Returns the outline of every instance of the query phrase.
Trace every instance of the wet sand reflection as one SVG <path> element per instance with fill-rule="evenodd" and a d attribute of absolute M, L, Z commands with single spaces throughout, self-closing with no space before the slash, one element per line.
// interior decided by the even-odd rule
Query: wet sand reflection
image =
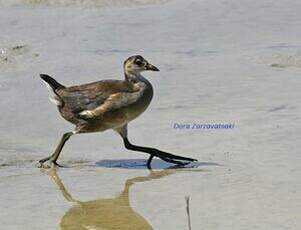
<path fill-rule="evenodd" d="M 139 229 L 144 230 L 153 229 L 146 219 L 133 210 L 130 205 L 129 196 L 129 191 L 131 186 L 138 182 L 143 182 L 164 177 L 172 174 L 179 170 L 172 169 L 168 169 L 157 171 L 151 171 L 148 176 L 135 177 L 126 181 L 124 188 L 120 195 L 115 198 L 107 199 L 100 199 L 84 202 L 74 199 L 65 187 L 62 181 L 54 168 L 49 173 L 50 175 L 61 191 L 65 199 L 76 204 L 68 210 L 63 217 L 60 224 L 62 230 L 68 229 L 85 230 L 107 229 L 114 230 L 120 229 L 127 230 Z"/>

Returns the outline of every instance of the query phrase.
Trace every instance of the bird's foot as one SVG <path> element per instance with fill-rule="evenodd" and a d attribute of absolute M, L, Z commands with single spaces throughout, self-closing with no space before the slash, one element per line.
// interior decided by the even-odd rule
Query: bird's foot
<path fill-rule="evenodd" d="M 166 162 L 175 164 L 175 165 L 179 167 L 183 167 L 193 162 L 199 161 L 196 159 L 190 158 L 178 156 L 176 155 L 168 154 L 168 157 L 164 156 L 152 155 L 150 156 L 146 163 L 146 165 L 150 170 L 151 166 L 151 162 L 153 158 L 155 156 Z"/>
<path fill-rule="evenodd" d="M 185 160 L 181 161 L 183 160 L 176 160 L 172 158 L 161 158 L 162 160 L 167 162 L 175 164 L 179 166 L 184 166 L 190 164 L 190 163 L 198 160 L 195 159 L 187 160 L 183 161 Z"/>
<path fill-rule="evenodd" d="M 63 167 L 65 167 L 61 165 L 56 162 L 56 160 L 51 158 L 52 157 L 49 157 L 42 159 L 37 163 L 39 164 L 38 167 L 41 168 L 50 168 Z"/>
<path fill-rule="evenodd" d="M 199 161 L 196 159 L 190 158 L 181 156 L 168 153 L 160 151 L 154 156 L 158 157 L 164 161 L 171 163 L 173 163 L 179 165 L 186 165 L 192 162 Z"/>

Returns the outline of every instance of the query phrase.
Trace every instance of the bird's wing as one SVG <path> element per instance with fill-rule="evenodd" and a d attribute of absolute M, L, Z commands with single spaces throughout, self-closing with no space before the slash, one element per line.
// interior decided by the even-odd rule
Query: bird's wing
<path fill-rule="evenodd" d="M 143 92 L 139 89 L 130 87 L 122 81 L 112 80 L 107 81 L 102 81 L 79 86 L 75 86 L 60 90 L 59 94 L 63 101 L 66 107 L 67 105 L 73 113 L 80 113 L 84 111 L 92 111 L 97 114 L 108 111 L 114 110 L 128 105 L 137 101 Z"/>
<path fill-rule="evenodd" d="M 124 107 L 126 107 L 134 103 L 141 97 L 143 93 L 143 89 L 140 89 L 134 92 L 120 92 L 111 94 L 103 103 L 94 109 L 85 110 L 80 114 L 89 117 L 96 117 L 106 112 L 111 111 Z"/>

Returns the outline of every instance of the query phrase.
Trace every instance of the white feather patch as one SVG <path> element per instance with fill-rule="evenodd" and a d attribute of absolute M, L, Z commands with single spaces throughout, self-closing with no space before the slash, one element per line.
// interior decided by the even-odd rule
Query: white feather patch
<path fill-rule="evenodd" d="M 43 81 L 45 84 L 48 90 L 49 94 L 49 100 L 54 104 L 58 106 L 62 105 L 62 103 L 60 99 L 53 90 L 51 86 L 45 81 L 43 79 Z"/>

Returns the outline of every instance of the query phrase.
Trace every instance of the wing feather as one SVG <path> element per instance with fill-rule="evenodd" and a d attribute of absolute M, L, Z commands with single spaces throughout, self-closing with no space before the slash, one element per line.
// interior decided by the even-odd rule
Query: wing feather
<path fill-rule="evenodd" d="M 143 93 L 144 83 L 137 83 L 130 86 L 123 81 L 113 80 L 103 81 L 78 86 L 75 86 L 60 90 L 59 94 L 65 104 L 73 113 L 78 114 L 84 111 L 92 111 L 97 114 L 101 113 L 105 111 L 110 111 L 115 110 L 122 107 L 127 106 L 137 101 Z"/>

